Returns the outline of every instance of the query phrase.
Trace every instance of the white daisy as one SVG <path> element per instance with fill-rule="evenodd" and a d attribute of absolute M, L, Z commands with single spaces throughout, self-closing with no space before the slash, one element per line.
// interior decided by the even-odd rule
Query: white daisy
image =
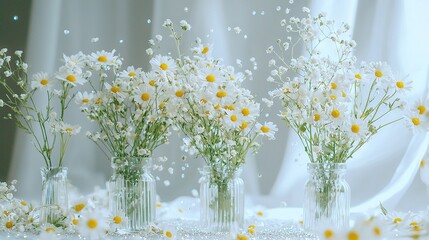
<path fill-rule="evenodd" d="M 153 102 L 156 101 L 157 96 L 156 89 L 150 86 L 151 85 L 142 84 L 136 89 L 132 92 L 132 99 L 133 99 L 135 103 L 146 106 L 148 105 L 152 105 Z"/>
<path fill-rule="evenodd" d="M 85 108 L 93 101 L 94 95 L 93 93 L 89 93 L 85 92 L 81 93 L 82 92 L 78 92 L 76 95 L 75 100 L 76 104 L 77 104 L 82 108 L 80 109 Z"/>
<path fill-rule="evenodd" d="M 110 65 L 111 66 L 116 67 L 120 66 L 122 63 L 118 56 L 115 56 L 115 50 L 112 50 L 112 52 L 108 52 L 104 50 L 101 51 L 98 51 L 88 56 L 89 63 L 91 68 L 95 70 L 101 70 L 99 69 L 104 68 L 108 69 Z"/>
<path fill-rule="evenodd" d="M 140 76 L 144 73 L 141 68 L 137 68 L 137 69 L 133 66 L 128 66 L 126 70 L 121 71 L 119 74 L 119 78 L 123 81 L 128 81 L 132 78 L 136 78 Z"/>
<path fill-rule="evenodd" d="M 78 71 L 85 67 L 86 63 L 86 55 L 85 55 L 81 52 L 77 53 L 77 54 L 69 56 L 63 55 L 63 58 L 65 62 L 65 66 L 66 66 L 70 69 L 74 70 L 78 70 Z"/>
<path fill-rule="evenodd" d="M 420 111 L 412 110 L 408 110 L 410 111 L 406 111 L 405 116 L 406 123 L 408 127 L 409 127 L 415 131 L 419 132 L 420 131 L 425 131 L 429 130 L 429 121 L 426 115 L 424 115 L 420 114 Z"/>
<path fill-rule="evenodd" d="M 81 128 L 79 125 L 73 125 L 65 123 L 62 123 L 61 126 L 61 132 L 71 135 L 75 135 L 79 133 Z"/>
<path fill-rule="evenodd" d="M 105 90 L 109 92 L 111 96 L 115 96 L 113 97 L 119 101 L 123 101 L 127 96 L 127 94 L 128 93 L 124 92 L 123 86 L 121 86 L 117 84 L 110 85 L 109 83 L 104 83 Z"/>
<path fill-rule="evenodd" d="M 65 82 L 72 85 L 72 86 L 76 86 L 77 84 L 82 85 L 87 82 L 82 76 L 82 72 L 78 71 L 74 71 L 64 66 L 63 66 L 58 70 L 60 71 L 56 74 L 56 78 Z"/>
<path fill-rule="evenodd" d="M 152 67 L 152 69 L 157 71 L 161 73 L 169 72 L 173 72 L 176 68 L 177 67 L 174 61 L 175 60 L 168 56 L 157 55 L 149 61 Z"/>
<path fill-rule="evenodd" d="M 223 118 L 224 124 L 227 128 L 232 129 L 234 130 L 239 128 L 242 124 L 243 121 L 242 116 L 239 111 L 225 110 L 226 113 Z"/>
<path fill-rule="evenodd" d="M 93 213 L 88 213 L 82 216 L 82 218 L 79 222 L 79 227 L 78 229 L 80 234 L 89 238 L 90 239 L 104 239 L 105 233 L 106 235 L 107 225 L 105 219 L 105 218 L 102 213 L 95 212 L 91 212 Z"/>
<path fill-rule="evenodd" d="M 420 163 L 420 177 L 423 182 L 429 187 L 429 150 L 424 156 Z"/>
<path fill-rule="evenodd" d="M 365 140 L 369 132 L 368 127 L 368 123 L 362 119 L 357 119 L 353 118 L 349 120 L 347 124 L 344 125 L 345 131 L 350 138 L 358 141 Z"/>
<path fill-rule="evenodd" d="M 191 50 L 194 54 L 201 55 L 206 57 L 210 57 L 212 52 L 213 46 L 212 44 L 202 44 L 202 42 L 200 38 L 196 38 L 198 39 L 195 41 L 197 45 L 195 47 L 191 48 Z"/>
<path fill-rule="evenodd" d="M 255 125 L 256 129 L 257 132 L 262 135 L 268 137 L 269 140 L 274 140 L 275 138 L 275 133 L 278 129 L 276 125 L 274 123 L 270 122 L 265 122 L 263 125 L 259 123 L 258 123 Z"/>
<path fill-rule="evenodd" d="M 40 89 L 49 90 L 53 87 L 54 81 L 49 75 L 49 74 L 42 72 L 41 72 L 33 75 L 31 84 L 31 88 L 34 89 Z"/>
<path fill-rule="evenodd" d="M 126 228 L 128 221 L 125 215 L 126 214 L 121 213 L 117 213 L 115 214 L 110 214 L 109 219 L 109 224 L 111 228 L 111 229 L 118 230 L 116 229 Z"/>

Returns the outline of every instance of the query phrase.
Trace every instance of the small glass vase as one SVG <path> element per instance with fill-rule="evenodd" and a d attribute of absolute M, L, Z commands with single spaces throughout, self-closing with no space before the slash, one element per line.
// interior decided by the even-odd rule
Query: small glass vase
<path fill-rule="evenodd" d="M 322 227 L 328 226 L 339 229 L 349 226 L 350 196 L 350 187 L 344 178 L 346 173 L 346 163 L 308 163 L 307 168 L 309 174 L 309 178 L 305 185 L 304 198 L 304 204 L 303 208 L 304 214 L 304 227 L 308 230 L 316 230 Z"/>
<path fill-rule="evenodd" d="M 68 210 L 68 201 L 67 178 L 67 168 L 63 167 L 47 168 L 41 168 L 42 186 L 42 196 L 40 216 L 40 221 L 43 223 L 55 224 L 61 218 L 63 213 Z"/>
<path fill-rule="evenodd" d="M 240 176 L 241 172 L 241 168 L 235 171 L 231 177 L 221 180 L 217 180 L 210 168 L 207 166 L 199 170 L 202 176 L 200 179 L 200 221 L 205 229 L 210 232 L 228 232 L 242 228 L 244 223 L 244 183 Z"/>
<path fill-rule="evenodd" d="M 120 224 L 117 230 L 120 233 L 126 233 L 139 232 L 145 229 L 155 221 L 156 193 L 156 185 L 154 177 L 151 175 L 150 171 L 151 159 L 146 157 L 127 157 L 123 158 L 112 158 L 112 162 L 113 174 L 109 182 L 109 208 L 113 215 L 121 216 L 125 217 L 123 224 Z"/>

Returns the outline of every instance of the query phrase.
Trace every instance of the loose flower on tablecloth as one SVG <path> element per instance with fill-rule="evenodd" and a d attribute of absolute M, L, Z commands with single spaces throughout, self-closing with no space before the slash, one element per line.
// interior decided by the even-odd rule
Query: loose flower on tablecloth
<path fill-rule="evenodd" d="M 427 130 L 429 126 L 429 112 L 425 109 L 429 107 L 427 100 L 421 100 L 406 110 L 405 95 L 411 90 L 411 81 L 402 76 L 396 76 L 390 66 L 384 62 L 376 62 L 356 64 L 356 57 L 352 54 L 357 43 L 349 38 L 349 25 L 344 23 L 337 26 L 335 22 L 326 18 L 325 13 L 315 16 L 309 15 L 303 18 L 290 17 L 289 21 L 281 20 L 281 26 L 285 28 L 288 35 L 287 40 L 277 39 L 278 51 L 272 46 L 267 49 L 267 53 L 273 54 L 277 57 L 269 61 L 269 65 L 273 67 L 268 82 L 277 82 L 278 88 L 270 92 L 271 97 L 281 100 L 283 109 L 279 115 L 283 118 L 289 127 L 298 135 L 311 162 L 316 163 L 344 163 L 373 136 L 383 128 L 405 118 L 394 114 L 396 110 L 404 111 L 406 122 L 415 129 Z M 292 48 L 302 42 L 305 51 L 304 55 L 296 57 Z M 304 12 L 309 13 L 309 9 L 305 7 Z"/>
<path fill-rule="evenodd" d="M 0 84 L 6 91 L 6 99 L 0 99 L 0 107 L 6 108 L 8 112 L 6 119 L 10 119 L 15 121 L 17 126 L 33 137 L 33 143 L 38 152 L 42 155 L 47 168 L 62 166 L 65 154 L 72 135 L 78 134 L 80 130 L 80 126 L 67 123 L 65 120 L 66 111 L 75 95 L 74 91 L 76 86 L 81 85 L 86 81 L 76 76 L 80 73 L 75 71 L 67 66 L 62 67 L 54 74 L 49 74 L 44 72 L 36 73 L 30 78 L 27 74 L 28 65 L 22 60 L 22 51 L 15 51 L 15 57 L 6 54 L 8 49 L 4 48 L 0 50 Z M 54 149 L 59 145 L 59 157 L 52 157 Z M 44 103 L 40 105 L 38 99 L 45 98 Z"/>

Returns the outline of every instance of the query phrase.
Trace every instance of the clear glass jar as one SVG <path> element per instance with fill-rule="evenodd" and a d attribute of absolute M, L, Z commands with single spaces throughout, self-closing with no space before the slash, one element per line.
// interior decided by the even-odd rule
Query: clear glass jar
<path fill-rule="evenodd" d="M 67 177 L 67 168 L 63 167 L 47 168 L 41 168 L 42 186 L 42 198 L 41 205 L 40 219 L 42 223 L 48 223 L 53 224 L 59 220 L 64 212 L 68 210 L 68 200 Z"/>
<path fill-rule="evenodd" d="M 309 174 L 309 178 L 305 185 L 304 196 L 304 204 L 303 208 L 304 214 L 304 225 L 307 230 L 316 230 L 320 227 L 328 226 L 340 229 L 349 226 L 350 194 L 350 187 L 344 178 L 346 173 L 346 163 L 308 163 L 307 168 Z"/>
<path fill-rule="evenodd" d="M 202 176 L 200 179 L 200 220 L 204 228 L 209 231 L 214 232 L 228 232 L 232 230 L 243 228 L 244 218 L 244 183 L 240 176 L 241 172 L 241 168 L 235 171 L 231 177 L 219 181 L 214 175 L 210 168 L 207 166 L 199 170 Z"/>
<path fill-rule="evenodd" d="M 111 213 L 115 216 L 125 216 L 123 223 L 118 226 L 117 231 L 123 233 L 138 232 L 143 230 L 155 221 L 156 187 L 155 179 L 150 172 L 151 159 L 143 157 L 126 157 L 124 158 L 112 158 L 112 162 L 113 174 L 109 182 L 109 206 Z"/>

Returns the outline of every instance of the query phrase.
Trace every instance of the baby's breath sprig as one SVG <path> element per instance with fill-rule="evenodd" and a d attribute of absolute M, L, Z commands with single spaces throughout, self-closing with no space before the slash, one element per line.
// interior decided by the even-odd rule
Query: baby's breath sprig
<path fill-rule="evenodd" d="M 33 136 L 35 146 L 37 150 L 43 157 L 46 167 L 50 168 L 55 166 L 52 154 L 56 144 L 59 142 L 60 149 L 58 159 L 58 167 L 62 166 L 67 147 L 72 135 L 76 134 L 80 131 L 80 127 L 71 125 L 64 122 L 65 118 L 65 113 L 70 103 L 75 96 L 71 89 L 76 85 L 73 70 L 62 69 L 54 76 L 42 72 L 33 75 L 30 81 L 27 72 L 28 65 L 22 60 L 22 51 L 16 51 L 15 54 L 16 59 L 13 65 L 12 56 L 7 55 L 7 49 L 3 48 L 0 52 L 0 68 L 3 72 L 3 76 L 0 76 L 0 84 L 6 91 L 6 99 L 0 101 L 0 107 L 5 107 L 10 111 L 5 118 L 14 120 L 19 128 Z M 38 102 L 39 97 L 45 97 L 46 103 L 42 105 Z M 59 109 L 54 109 L 54 103 L 59 102 Z M 60 85 L 59 89 L 53 89 L 56 85 Z M 64 80 L 59 83 L 55 80 Z"/>

